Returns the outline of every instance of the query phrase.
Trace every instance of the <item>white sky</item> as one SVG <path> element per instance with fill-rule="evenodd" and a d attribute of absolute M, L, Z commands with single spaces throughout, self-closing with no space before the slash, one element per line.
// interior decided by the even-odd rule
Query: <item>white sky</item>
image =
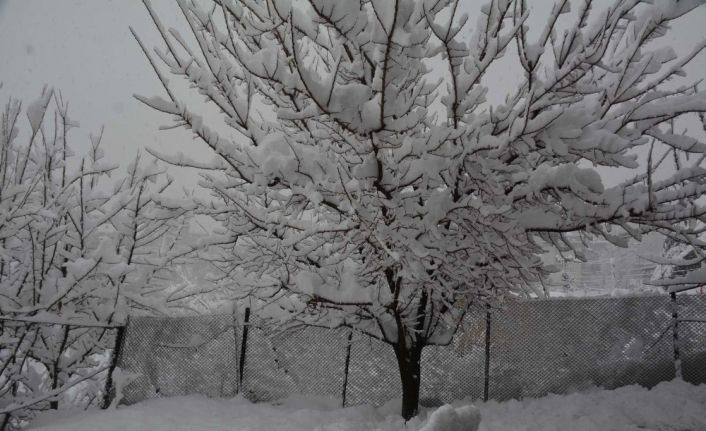
<path fill-rule="evenodd" d="M 5 84 L 0 90 L 0 102 L 11 96 L 19 97 L 27 103 L 37 97 L 45 83 L 59 90 L 70 103 L 70 114 L 82 124 L 73 134 L 74 148 L 88 147 L 88 134 L 105 125 L 104 147 L 111 160 L 123 164 L 132 159 L 137 150 L 149 146 L 165 151 L 180 151 L 198 156 L 205 147 L 193 142 L 188 130 L 159 131 L 158 126 L 171 124 L 169 118 L 146 107 L 132 97 L 134 93 L 150 96 L 162 93 L 160 85 L 129 32 L 128 26 L 133 25 L 149 46 L 159 45 L 159 41 L 146 11 L 139 0 L 0 0 L 0 81 Z M 679 21 L 666 41 L 680 52 L 686 52 L 696 41 L 706 37 L 706 7 L 702 7 Z M 184 21 L 171 0 L 152 0 L 167 26 L 179 26 Z M 550 10 L 553 0 L 528 0 L 532 10 L 530 27 L 534 28 Z M 518 68 L 505 68 L 495 70 L 492 78 L 497 83 L 511 82 Z M 702 55 L 688 70 L 690 77 L 706 77 L 706 55 Z M 467 11 L 474 12 L 486 1 L 462 0 Z M 504 98 L 503 92 L 492 94 L 492 87 L 490 97 Z M 185 174 L 182 178 L 196 179 L 193 174 Z M 472 16 L 469 23 L 476 21 Z"/>

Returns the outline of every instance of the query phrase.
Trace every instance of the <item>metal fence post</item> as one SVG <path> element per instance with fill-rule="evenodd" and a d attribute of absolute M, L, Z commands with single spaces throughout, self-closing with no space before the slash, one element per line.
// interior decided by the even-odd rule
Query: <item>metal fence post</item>
<path fill-rule="evenodd" d="M 239 372 L 238 376 L 239 380 L 239 387 L 242 392 L 243 375 L 244 371 L 246 358 L 247 346 L 247 342 L 249 326 L 250 314 L 250 307 L 246 307 L 244 317 L 243 332 L 240 352 L 239 363 Z"/>
<path fill-rule="evenodd" d="M 673 347 L 673 355 L 675 371 L 675 378 L 682 379 L 682 369 L 679 339 L 679 326 L 678 309 L 677 296 L 675 292 L 671 292 L 670 294 L 672 310 L 672 325 Z"/>
<path fill-rule="evenodd" d="M 115 343 L 111 356 L 108 372 L 106 379 L 105 390 L 101 406 L 102 409 L 107 409 L 111 404 L 114 394 L 114 389 L 113 373 L 116 369 L 118 360 L 124 343 L 125 330 L 128 323 L 126 320 L 125 325 L 116 328 L 117 331 Z"/>
<path fill-rule="evenodd" d="M 351 346 L 353 335 L 353 331 L 350 329 L 347 339 L 348 342 L 346 348 L 346 352 L 344 374 L 344 379 L 342 391 L 342 407 L 346 407 L 346 399 L 347 389 L 349 374 L 349 369 L 351 353 Z"/>
<path fill-rule="evenodd" d="M 484 391 L 483 398 L 486 402 L 489 398 L 489 381 L 490 359 L 490 345 L 491 339 L 490 335 L 491 327 L 491 316 L 490 305 L 486 303 L 486 311 L 485 346 L 485 359 L 484 382 Z"/>
<path fill-rule="evenodd" d="M 238 370 L 237 366 L 238 367 L 240 359 L 240 353 L 238 350 L 238 330 L 240 327 L 238 319 L 238 315 L 237 304 L 234 304 L 233 311 L 232 321 L 233 335 L 234 359 L 233 365 L 237 374 Z M 240 382 L 240 378 L 238 374 L 235 381 L 236 389 L 236 394 L 241 393 Z"/>

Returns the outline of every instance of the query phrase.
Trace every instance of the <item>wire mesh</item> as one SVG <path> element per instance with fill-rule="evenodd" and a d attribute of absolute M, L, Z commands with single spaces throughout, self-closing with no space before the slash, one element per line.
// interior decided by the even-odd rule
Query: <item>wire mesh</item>
<path fill-rule="evenodd" d="M 480 399 L 483 395 L 485 359 L 485 318 L 483 313 L 471 314 L 465 321 L 450 345 L 446 346 L 428 346 L 423 350 L 420 395 L 420 404 L 431 407 L 440 405 L 464 398 Z"/>
<path fill-rule="evenodd" d="M 237 330 L 231 315 L 215 315 L 173 318 L 143 317 L 130 319 L 125 335 L 125 343 L 122 349 L 118 364 L 121 369 L 135 375 L 134 379 L 123 388 L 121 395 L 123 404 L 130 404 L 150 398 L 194 394 L 200 394 L 216 397 L 234 396 L 237 392 L 237 363 L 236 350 Z"/>
<path fill-rule="evenodd" d="M 639 384 L 649 387 L 675 376 L 670 298 L 666 296 L 579 299 L 575 298 L 509 302 L 491 315 L 489 370 L 489 398 L 499 400 L 541 396 L 550 393 L 565 393 L 596 386 L 613 388 L 629 384 Z M 349 331 L 344 329 L 307 328 L 279 333 L 267 333 L 254 324 L 250 326 L 240 392 L 253 401 L 272 401 L 296 394 L 324 396 L 345 401 L 345 405 L 368 404 L 379 405 L 402 395 L 397 366 L 391 346 L 359 334 L 353 335 L 349 350 Z M 123 391 L 126 404 L 155 396 L 199 393 L 214 396 L 227 396 L 236 393 L 238 380 L 237 349 L 240 331 L 231 316 L 204 316 L 184 318 L 152 318 L 130 319 L 119 367 L 141 375 Z M 481 399 L 485 381 L 485 313 L 470 315 L 450 346 L 428 346 L 422 352 L 421 405 L 432 406 L 463 398 Z M 680 324 L 684 378 L 694 383 L 706 383 L 706 323 L 696 321 Z M 706 296 L 682 295 L 679 299 L 680 315 L 706 321 Z"/>
<path fill-rule="evenodd" d="M 268 401 L 285 397 L 294 393 L 321 396 L 340 399 L 342 397 L 347 339 L 348 331 L 340 329 L 329 329 L 312 327 L 302 328 L 274 334 L 268 334 L 254 325 L 251 330 L 245 353 L 246 359 L 243 377 L 242 391 L 249 399 Z"/>
<path fill-rule="evenodd" d="M 706 295 L 677 295 L 680 322 L 679 329 L 679 345 L 682 364 L 682 377 L 685 381 L 690 382 L 695 384 L 706 383 Z"/>
<path fill-rule="evenodd" d="M 650 387 L 662 381 L 674 378 L 671 337 L 667 330 L 671 327 L 671 314 L 668 297 L 639 297 L 572 299 L 512 302 L 504 309 L 494 314 L 491 326 L 490 381 L 490 398 L 500 400 L 542 396 L 549 393 L 566 393 L 594 386 L 612 388 L 635 383 Z"/>
<path fill-rule="evenodd" d="M 353 339 L 351 347 L 351 358 L 349 368 L 349 377 L 347 389 L 347 405 L 353 405 L 364 404 L 381 405 L 391 399 L 400 398 L 401 390 L 401 383 L 399 377 L 397 364 L 393 349 L 383 342 L 356 334 Z"/>

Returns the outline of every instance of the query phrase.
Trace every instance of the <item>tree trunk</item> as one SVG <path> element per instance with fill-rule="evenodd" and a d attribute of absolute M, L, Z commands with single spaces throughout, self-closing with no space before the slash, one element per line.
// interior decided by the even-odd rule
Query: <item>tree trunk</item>
<path fill-rule="evenodd" d="M 53 362 L 51 370 L 52 371 L 51 380 L 51 389 L 54 390 L 58 389 L 60 386 L 60 374 L 61 370 L 60 365 L 61 359 L 65 350 L 68 339 L 70 328 L 69 324 L 62 327 L 62 333 L 61 340 L 57 354 Z M 49 404 L 49 408 L 52 410 L 57 410 L 59 407 L 59 403 L 58 399 L 52 399 Z"/>
<path fill-rule="evenodd" d="M 9 429 L 10 417 L 11 419 L 10 413 L 7 413 L 3 415 L 2 423 L 1 421 L 0 426 L 0 431 L 6 431 Z"/>
<path fill-rule="evenodd" d="M 419 402 L 420 392 L 421 365 L 420 363 L 422 347 L 416 345 L 408 346 L 394 345 L 402 387 L 402 407 L 401 414 L 406 421 L 417 415 Z"/>
<path fill-rule="evenodd" d="M 125 330 L 127 325 L 127 321 L 123 326 L 119 326 L 116 330 L 116 336 L 113 351 L 111 352 L 109 368 L 107 373 L 103 396 L 101 404 L 101 409 L 108 409 L 113 399 L 116 395 L 115 383 L 113 379 L 113 373 L 115 372 L 124 342 Z"/>

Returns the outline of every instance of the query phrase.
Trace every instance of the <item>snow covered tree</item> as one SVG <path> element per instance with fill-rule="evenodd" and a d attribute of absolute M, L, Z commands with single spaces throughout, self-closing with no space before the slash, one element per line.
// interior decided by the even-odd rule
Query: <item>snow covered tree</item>
<path fill-rule="evenodd" d="M 560 1 L 551 11 L 544 29 L 530 37 L 526 1 L 492 0 L 468 18 L 455 0 L 262 0 L 177 1 L 191 34 L 165 27 L 148 0 L 144 3 L 166 47 L 150 51 L 132 31 L 166 92 L 166 97 L 135 96 L 144 103 L 174 118 L 177 126 L 186 126 L 215 157 L 209 164 L 180 154 L 153 154 L 169 163 L 202 169 L 201 186 L 213 192 L 198 201 L 202 212 L 221 222 L 226 239 L 216 264 L 249 295 L 281 308 L 280 318 L 289 324 L 349 327 L 389 344 L 395 350 L 402 386 L 402 416 L 410 419 L 417 411 L 423 346 L 448 343 L 471 307 L 484 307 L 514 293 L 534 289 L 548 271 L 537 256 L 547 244 L 562 251 L 573 247 L 566 235 L 572 232 L 602 236 L 619 245 L 627 244 L 623 233 L 638 239 L 648 231 L 692 238 L 694 233 L 674 222 L 703 217 L 703 206 L 696 199 L 705 192 L 703 163 L 706 145 L 697 139 L 672 132 L 664 124 L 706 110 L 706 95 L 689 83 L 674 87 L 684 68 L 706 46 L 702 43 L 684 57 L 654 42 L 667 33 L 669 23 L 697 7 L 698 1 L 663 0 L 650 5 L 638 0 L 619 0 L 605 10 L 595 11 L 590 0 L 571 10 L 569 1 Z M 221 121 L 184 94 L 166 75 L 178 76 L 222 114 Z M 634 178 L 613 187 L 604 187 L 600 167 L 633 169 Z M 493 67 L 517 66 L 519 84 L 495 83 L 487 78 Z M 670 163 L 672 153 L 697 155 L 660 180 L 653 174 Z M 488 92 L 507 94 L 504 103 L 494 104 L 485 99 Z M 639 157 L 650 151 L 648 163 Z"/>
<path fill-rule="evenodd" d="M 68 380 L 95 370 L 94 355 L 114 347 L 110 325 L 123 321 L 128 308 L 165 310 L 167 296 L 156 279 L 166 273 L 168 264 L 191 250 L 179 243 L 180 231 L 189 226 L 185 210 L 162 206 L 160 194 L 171 182 L 156 162 L 140 163 L 139 158 L 127 168 L 127 176 L 107 178 L 119 168 L 105 161 L 101 149 L 102 133 L 91 137 L 86 155 L 74 154 L 69 141 L 72 129 L 78 125 L 68 116 L 68 105 L 57 91 L 44 87 L 41 97 L 25 109 L 29 131 L 21 134 L 22 103 L 10 98 L 0 116 L 0 408 L 5 408 L 7 400 L 17 403 L 60 390 Z M 48 397 L 48 407 L 58 408 L 58 397 Z M 0 415 L 0 425 L 9 421 L 10 415 Z"/>
<path fill-rule="evenodd" d="M 29 106 L 27 114 L 31 128 L 27 143 L 18 142 L 18 121 L 21 111 L 19 101 L 11 100 L 3 114 L 2 139 L 0 206 L 2 217 L 0 227 L 1 260 L 0 283 L 4 297 L 0 305 L 3 316 L 14 315 L 60 314 L 67 322 L 73 319 L 107 322 L 116 320 L 115 312 L 125 306 L 150 309 L 162 307 L 159 302 L 142 299 L 155 294 L 147 289 L 155 276 L 165 269 L 167 263 L 192 249 L 176 242 L 187 225 L 184 208 L 172 208 L 162 194 L 172 181 L 155 161 L 143 164 L 139 155 L 127 168 L 127 176 L 109 179 L 108 175 L 119 167 L 105 161 L 100 147 L 102 135 L 91 135 L 88 153 L 84 156 L 74 155 L 68 142 L 68 134 L 77 124 L 68 117 L 67 106 L 53 90 L 45 88 L 41 98 Z M 53 114 L 54 119 L 44 121 Z"/>

